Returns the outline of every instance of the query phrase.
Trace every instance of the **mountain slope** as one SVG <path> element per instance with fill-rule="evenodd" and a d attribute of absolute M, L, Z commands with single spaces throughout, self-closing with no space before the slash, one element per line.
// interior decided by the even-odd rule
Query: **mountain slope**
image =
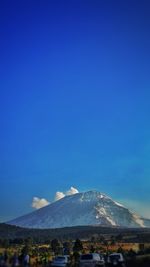
<path fill-rule="evenodd" d="M 87 225 L 96 225 L 111 226 L 134 227 L 141 227 L 150 226 L 150 219 L 144 225 L 144 219 L 137 215 L 131 212 L 120 204 L 114 201 L 106 195 L 96 191 L 89 191 L 87 192 L 74 194 L 76 195 L 67 196 L 45 207 L 24 216 L 18 218 L 7 223 L 14 225 L 30 228 L 59 228 L 68 226 Z"/>

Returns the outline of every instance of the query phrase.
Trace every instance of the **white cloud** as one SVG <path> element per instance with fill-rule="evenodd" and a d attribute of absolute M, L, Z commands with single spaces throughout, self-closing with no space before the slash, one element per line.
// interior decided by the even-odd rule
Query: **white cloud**
<path fill-rule="evenodd" d="M 79 192 L 76 188 L 72 187 L 71 188 L 64 193 L 65 192 L 59 192 L 61 191 L 56 192 L 55 197 L 55 201 L 59 200 L 65 197 L 66 196 L 73 195 L 77 193 L 79 193 Z"/>
<path fill-rule="evenodd" d="M 34 197 L 33 198 L 32 203 L 32 207 L 36 209 L 39 209 L 46 206 L 50 204 L 51 203 L 44 198 Z M 57 201 L 65 197 L 66 196 L 73 195 L 77 193 L 79 193 L 79 191 L 75 188 L 73 187 L 69 187 L 71 188 L 64 193 L 64 192 L 57 191 L 55 195 L 54 201 Z"/>
<path fill-rule="evenodd" d="M 64 196 L 65 198 L 65 194 L 62 192 L 58 192 L 60 191 L 56 192 L 55 197 L 55 201 L 62 199 Z"/>
<path fill-rule="evenodd" d="M 75 194 L 80 192 L 76 189 L 77 188 L 72 187 L 66 192 L 66 195 L 74 195 Z"/>
<path fill-rule="evenodd" d="M 39 209 L 46 206 L 50 204 L 51 203 L 44 198 L 33 197 L 32 203 L 32 207 L 36 209 Z"/>

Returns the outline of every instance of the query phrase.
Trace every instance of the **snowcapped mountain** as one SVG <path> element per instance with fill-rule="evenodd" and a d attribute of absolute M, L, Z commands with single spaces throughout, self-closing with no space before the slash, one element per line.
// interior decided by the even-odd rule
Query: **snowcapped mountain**
<path fill-rule="evenodd" d="M 8 222 L 9 224 L 23 227 L 32 228 L 57 228 L 84 225 L 95 225 L 110 226 L 133 227 L 150 227 L 150 220 L 141 218 L 141 217 L 134 213 L 133 213 L 126 208 L 120 204 L 114 201 L 109 197 L 99 192 L 95 191 L 89 191 L 84 193 L 78 193 L 73 195 L 67 196 L 44 207 L 31 213 Z"/>

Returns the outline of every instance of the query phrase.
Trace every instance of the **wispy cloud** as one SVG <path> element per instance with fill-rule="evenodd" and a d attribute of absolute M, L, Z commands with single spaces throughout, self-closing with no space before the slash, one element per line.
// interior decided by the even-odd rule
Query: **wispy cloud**
<path fill-rule="evenodd" d="M 56 192 L 55 197 L 55 201 L 62 199 L 64 196 L 65 198 L 65 194 L 62 192 L 58 192 L 60 191 Z"/>
<path fill-rule="evenodd" d="M 73 195 L 77 193 L 79 193 L 78 189 L 76 189 L 76 188 L 72 186 L 70 189 L 65 192 L 59 192 L 61 191 L 56 192 L 55 197 L 55 201 L 56 201 L 66 196 Z"/>
<path fill-rule="evenodd" d="M 57 191 L 54 198 L 54 201 L 57 201 L 65 197 L 66 196 L 73 195 L 77 193 L 79 193 L 78 189 L 76 189 L 76 188 L 72 186 L 73 187 L 69 187 L 71 188 L 65 192 Z M 50 202 L 44 198 L 34 197 L 33 196 L 32 204 L 31 206 L 36 209 L 39 209 L 46 206 L 50 204 Z"/>
<path fill-rule="evenodd" d="M 44 198 L 33 197 L 32 203 L 32 207 L 36 209 L 39 209 L 46 206 L 50 204 L 51 203 Z"/>
<path fill-rule="evenodd" d="M 66 191 L 65 195 L 73 195 L 77 193 L 79 193 L 78 189 L 77 189 L 73 187 L 72 187 L 67 191 Z"/>

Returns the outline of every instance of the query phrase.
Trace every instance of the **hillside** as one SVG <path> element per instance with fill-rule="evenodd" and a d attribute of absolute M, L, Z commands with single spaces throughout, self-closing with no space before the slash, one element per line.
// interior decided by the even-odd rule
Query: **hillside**
<path fill-rule="evenodd" d="M 150 220 L 147 219 L 145 224 L 145 219 L 134 213 L 119 203 L 113 200 L 108 196 L 99 192 L 95 191 L 89 191 L 87 192 L 74 194 L 74 195 L 67 196 L 44 207 L 31 213 L 15 219 L 7 223 L 28 228 L 37 228 L 41 229 L 52 228 L 57 228 L 77 226 L 96 225 L 109 227 L 113 226 L 126 227 L 150 227 Z"/>
<path fill-rule="evenodd" d="M 102 236 L 100 235 L 102 235 L 107 237 L 113 235 L 117 235 L 121 234 L 125 238 L 126 242 L 150 242 L 150 228 L 126 228 L 110 227 L 90 226 L 86 226 L 70 227 L 55 229 L 28 229 L 10 225 L 6 224 L 0 224 L 0 239 L 16 239 L 22 238 L 24 239 L 29 237 L 33 239 L 37 242 L 43 242 L 57 238 L 63 240 L 69 239 L 73 239 L 73 240 L 77 238 L 84 239 L 89 239 L 94 235 Z"/>

